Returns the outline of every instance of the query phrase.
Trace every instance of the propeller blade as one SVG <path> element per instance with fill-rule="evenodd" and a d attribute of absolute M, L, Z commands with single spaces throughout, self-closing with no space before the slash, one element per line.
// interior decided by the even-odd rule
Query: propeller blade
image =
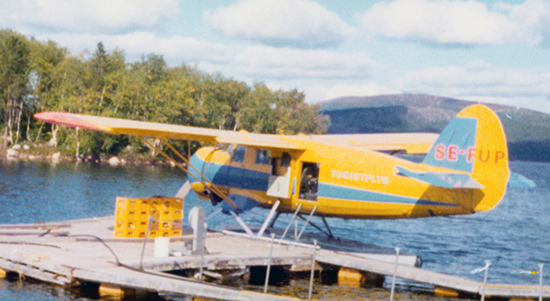
<path fill-rule="evenodd" d="M 190 182 L 187 180 L 182 186 L 176 194 L 176 197 L 181 198 L 185 198 L 192 188 Z M 213 198 L 214 196 L 219 199 L 215 203 L 213 200 L 212 204 L 215 205 L 219 202 L 224 201 L 225 201 L 237 209 L 240 210 L 240 208 L 231 200 L 226 196 L 225 195 L 221 196 L 218 195 L 213 192 L 210 192 Z"/>
<path fill-rule="evenodd" d="M 182 186 L 176 194 L 176 197 L 181 198 L 185 198 L 190 191 L 191 189 L 191 185 L 189 181 L 187 180 Z"/>

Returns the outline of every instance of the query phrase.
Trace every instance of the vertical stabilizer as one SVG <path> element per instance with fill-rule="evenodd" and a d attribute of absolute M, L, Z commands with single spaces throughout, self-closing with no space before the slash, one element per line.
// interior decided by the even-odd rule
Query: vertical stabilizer
<path fill-rule="evenodd" d="M 498 204 L 504 195 L 509 178 L 508 153 L 505 134 L 498 116 L 488 107 L 481 105 L 474 105 L 464 109 L 446 126 L 423 161 L 424 164 L 459 171 L 468 174 L 476 181 L 481 184 L 481 188 L 474 191 L 471 207 L 473 211 L 483 211 L 491 209 Z"/>

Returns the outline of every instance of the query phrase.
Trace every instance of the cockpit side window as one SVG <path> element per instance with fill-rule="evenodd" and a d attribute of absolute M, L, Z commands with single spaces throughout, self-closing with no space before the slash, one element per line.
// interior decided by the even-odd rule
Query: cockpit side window
<path fill-rule="evenodd" d="M 255 163 L 257 164 L 268 165 L 270 162 L 271 152 L 267 150 L 263 150 L 259 149 L 258 148 Z"/>
<path fill-rule="evenodd" d="M 233 161 L 236 162 L 244 162 L 244 160 L 246 152 L 246 147 L 245 147 L 241 145 L 237 145 L 234 150 L 233 157 Z"/>
<path fill-rule="evenodd" d="M 282 156 L 281 165 L 283 167 L 289 167 L 291 162 L 291 156 L 287 152 L 283 152 Z"/>

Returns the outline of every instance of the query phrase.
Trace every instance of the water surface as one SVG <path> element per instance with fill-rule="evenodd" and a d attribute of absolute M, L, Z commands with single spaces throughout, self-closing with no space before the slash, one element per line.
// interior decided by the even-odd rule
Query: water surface
<path fill-rule="evenodd" d="M 550 271 L 550 167 L 550 163 L 511 162 L 512 170 L 533 180 L 538 187 L 527 189 L 509 189 L 500 205 L 491 211 L 467 216 L 426 218 L 422 219 L 369 221 L 357 220 L 329 219 L 329 223 L 335 236 L 346 238 L 391 249 L 398 247 L 404 252 L 421 256 L 426 269 L 483 281 L 482 273 L 472 275 L 472 271 L 485 265 L 484 260 L 490 260 L 489 281 L 495 283 L 524 284 L 538 284 L 538 276 L 525 272 L 536 270 L 541 262 L 546 264 L 546 270 Z M 183 172 L 176 168 L 152 166 L 112 166 L 69 163 L 64 162 L 56 164 L 19 161 L 0 161 L 0 223 L 30 223 L 40 221 L 46 222 L 100 216 L 113 215 L 116 196 L 143 197 L 158 195 L 173 196 L 185 180 Z M 77 292 L 71 292 L 44 284 L 28 281 L 0 281 L 0 300 L 86 300 L 96 298 Z M 388 290 L 371 288 L 359 289 L 322 285 L 316 282 L 316 297 L 320 299 L 354 299 L 383 300 L 388 298 Z M 440 300 L 435 297 L 410 293 L 406 282 L 400 282 L 401 290 L 397 300 Z M 298 290 L 297 295 L 303 298 L 308 297 L 303 284 L 298 280 L 288 287 L 272 288 L 272 292 L 284 293 Z M 268 210 L 256 209 L 244 216 L 249 223 L 262 223 Z M 185 212 L 195 205 L 203 205 L 208 214 L 216 209 L 206 202 L 189 197 L 185 204 Z M 220 215 L 208 223 L 213 227 L 234 222 L 231 217 Z M 282 216 L 276 226 L 284 228 L 290 217 Z"/>

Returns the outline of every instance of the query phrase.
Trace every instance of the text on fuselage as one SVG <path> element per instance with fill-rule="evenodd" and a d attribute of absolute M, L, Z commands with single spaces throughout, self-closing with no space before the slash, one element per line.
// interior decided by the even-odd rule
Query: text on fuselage
<path fill-rule="evenodd" d="M 369 182 L 375 184 L 380 184 L 389 185 L 389 177 L 387 176 L 375 175 L 355 172 L 336 170 L 331 170 L 332 174 L 332 178 L 348 180 L 363 182 Z"/>

